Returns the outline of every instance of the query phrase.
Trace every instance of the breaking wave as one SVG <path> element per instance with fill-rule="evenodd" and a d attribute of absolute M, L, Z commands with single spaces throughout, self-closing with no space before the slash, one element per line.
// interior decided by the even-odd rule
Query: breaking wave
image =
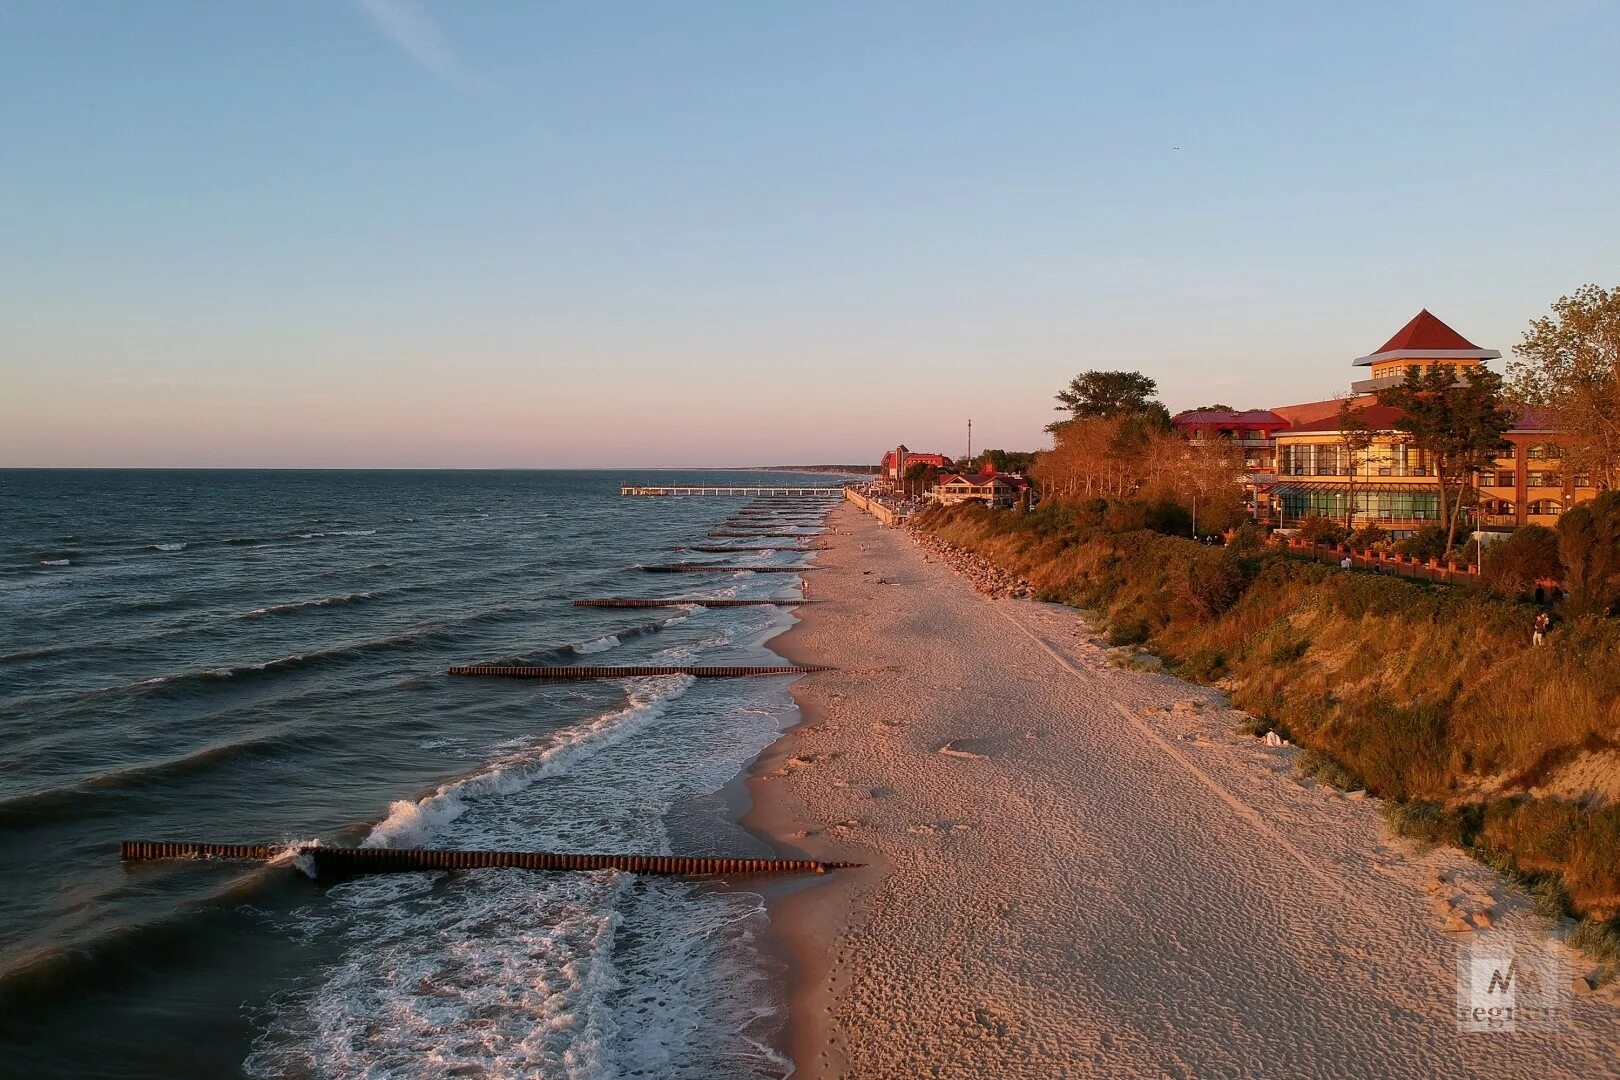
<path fill-rule="evenodd" d="M 629 704 L 623 709 L 556 732 L 541 743 L 506 754 L 472 775 L 440 786 L 432 793 L 415 801 L 401 800 L 393 803 L 386 818 L 374 828 L 361 846 L 390 848 L 426 845 L 438 831 L 464 814 L 469 803 L 490 795 L 511 794 L 548 777 L 566 772 L 574 763 L 619 742 L 656 720 L 672 700 L 682 694 L 696 681 L 689 675 L 628 680 Z"/>

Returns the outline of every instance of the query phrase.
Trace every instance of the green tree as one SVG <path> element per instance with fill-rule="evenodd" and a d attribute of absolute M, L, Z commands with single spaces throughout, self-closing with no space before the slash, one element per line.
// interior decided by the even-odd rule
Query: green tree
<path fill-rule="evenodd" d="M 1492 592 L 1509 597 L 1525 596 L 1534 589 L 1538 580 L 1546 579 L 1561 580 L 1564 575 L 1560 552 L 1560 539 L 1557 532 L 1543 526 L 1531 524 L 1521 527 L 1506 537 L 1485 547 L 1480 555 L 1481 583 Z"/>
<path fill-rule="evenodd" d="M 1346 504 L 1345 527 L 1347 532 L 1354 532 L 1355 499 L 1357 475 L 1365 463 L 1368 453 L 1374 442 L 1375 432 L 1365 421 L 1357 410 L 1351 409 L 1349 399 L 1340 403 L 1338 428 L 1348 476 L 1348 487 Z"/>
<path fill-rule="evenodd" d="M 1514 396 L 1525 405 L 1546 410 L 1556 427 L 1575 436 L 1566 449 L 1566 465 L 1591 477 L 1602 490 L 1620 490 L 1620 287 L 1611 290 L 1588 284 L 1554 303 L 1551 315 L 1534 319 L 1514 352 L 1522 359 L 1510 366 Z"/>
<path fill-rule="evenodd" d="M 1120 371 L 1087 371 L 1071 380 L 1070 384 L 1056 395 L 1057 411 L 1070 413 L 1070 420 L 1132 416 L 1145 416 L 1162 430 L 1170 426 L 1170 416 L 1167 409 L 1153 397 L 1157 391 L 1156 381 L 1138 372 Z M 1046 429 L 1053 432 L 1067 421 L 1056 421 Z"/>
<path fill-rule="evenodd" d="M 1028 472 L 1035 458 L 1035 452 L 1016 452 L 999 449 L 986 449 L 980 457 L 980 465 L 987 464 L 995 471 L 999 472 L 1023 474 Z"/>
<path fill-rule="evenodd" d="M 1490 467 L 1504 443 L 1503 436 L 1515 419 L 1514 412 L 1503 399 L 1501 376 L 1481 366 L 1470 369 L 1464 381 L 1448 366 L 1436 365 L 1424 371 L 1410 366 L 1401 385 L 1376 391 L 1379 403 L 1401 410 L 1402 415 L 1395 425 L 1406 441 L 1427 453 L 1434 468 L 1440 518 L 1445 534 L 1445 551 L 1453 546 L 1471 476 L 1478 469 Z"/>
<path fill-rule="evenodd" d="M 1572 605 L 1576 610 L 1600 613 L 1610 612 L 1620 605 L 1620 492 L 1604 492 L 1594 500 L 1580 504 L 1562 515 L 1558 523 L 1559 550 Z"/>

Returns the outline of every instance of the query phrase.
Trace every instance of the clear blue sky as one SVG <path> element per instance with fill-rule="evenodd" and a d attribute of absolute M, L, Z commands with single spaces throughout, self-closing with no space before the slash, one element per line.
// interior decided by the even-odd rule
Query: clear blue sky
<path fill-rule="evenodd" d="M 1350 365 L 1425 306 L 1482 346 L 1509 350 L 1528 320 L 1584 281 L 1620 284 L 1620 3 L 949 4 L 276 2 L 12 3 L 0 4 L 0 465 L 670 465 L 875 459 L 886 444 L 959 452 L 968 415 L 979 446 L 1034 447 L 1059 386 L 1080 369 L 1124 367 L 1152 374 L 1172 410 L 1220 399 L 1242 408 L 1332 396 L 1352 379 Z"/>

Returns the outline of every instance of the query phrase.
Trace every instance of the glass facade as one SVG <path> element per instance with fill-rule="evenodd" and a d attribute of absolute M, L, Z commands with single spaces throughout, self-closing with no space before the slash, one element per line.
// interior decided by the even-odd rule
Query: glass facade
<path fill-rule="evenodd" d="M 1343 445 L 1335 443 L 1281 444 L 1278 449 L 1278 470 L 1281 475 L 1304 476 L 1347 476 L 1351 453 Z M 1427 452 L 1405 444 L 1379 444 L 1358 453 L 1359 463 L 1356 475 L 1362 477 L 1431 475 Z"/>
<path fill-rule="evenodd" d="M 1355 516 L 1362 519 L 1396 521 L 1438 521 L 1438 496 L 1432 492 L 1403 492 L 1355 491 Z M 1316 514 L 1343 519 L 1350 495 L 1347 491 L 1283 489 L 1279 492 L 1284 518 L 1291 519 Z"/>

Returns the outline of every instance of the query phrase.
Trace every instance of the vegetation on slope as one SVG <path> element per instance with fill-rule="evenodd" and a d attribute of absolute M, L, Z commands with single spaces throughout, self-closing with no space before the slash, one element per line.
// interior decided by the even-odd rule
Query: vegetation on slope
<path fill-rule="evenodd" d="M 1224 549 L 1154 531 L 1179 515 L 1147 504 L 1095 500 L 1081 505 L 1049 504 L 1027 516 L 967 507 L 932 509 L 914 519 L 917 524 L 1032 581 L 1042 597 L 1100 613 L 1114 643 L 1146 643 L 1186 678 L 1220 685 L 1258 722 L 1335 764 L 1341 776 L 1403 807 L 1395 819 L 1426 840 L 1454 842 L 1511 871 L 1559 887 L 1571 909 L 1605 921 L 1620 912 L 1620 808 L 1595 797 L 1550 798 L 1546 786 L 1577 758 L 1616 748 L 1620 727 L 1620 621 L 1593 614 L 1560 622 L 1544 648 L 1531 647 L 1532 605 L 1474 592 L 1294 560 L 1259 543 L 1258 533 L 1246 528 Z"/>

